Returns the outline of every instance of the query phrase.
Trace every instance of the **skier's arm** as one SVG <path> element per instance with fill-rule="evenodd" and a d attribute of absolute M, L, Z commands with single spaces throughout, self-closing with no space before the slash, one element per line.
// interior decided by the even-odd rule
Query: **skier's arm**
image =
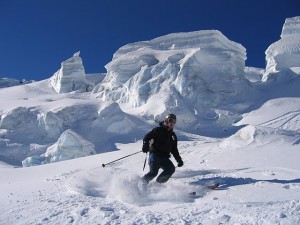
<path fill-rule="evenodd" d="M 145 154 L 146 153 L 148 152 L 150 147 L 149 144 L 150 140 L 153 139 L 154 139 L 156 133 L 156 129 L 154 129 L 152 130 L 144 136 L 142 150 Z"/>
<path fill-rule="evenodd" d="M 179 167 L 183 166 L 183 162 L 178 150 L 177 145 L 178 139 L 177 141 L 177 137 L 175 134 L 175 144 L 174 142 L 173 147 L 171 152 L 178 164 L 178 168 Z"/>
<path fill-rule="evenodd" d="M 182 159 L 177 148 L 178 147 L 174 148 L 173 147 L 171 154 L 172 152 L 172 154 L 177 162 L 182 161 Z"/>

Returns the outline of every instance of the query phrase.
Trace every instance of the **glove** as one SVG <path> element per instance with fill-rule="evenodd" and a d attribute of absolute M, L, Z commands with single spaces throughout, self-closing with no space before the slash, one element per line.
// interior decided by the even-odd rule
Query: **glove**
<path fill-rule="evenodd" d="M 142 151 L 143 153 L 147 153 L 149 150 L 149 145 L 148 145 L 144 143 L 142 147 Z"/>
<path fill-rule="evenodd" d="M 182 167 L 184 164 L 182 160 L 180 160 L 182 159 L 178 160 L 178 167 Z"/>

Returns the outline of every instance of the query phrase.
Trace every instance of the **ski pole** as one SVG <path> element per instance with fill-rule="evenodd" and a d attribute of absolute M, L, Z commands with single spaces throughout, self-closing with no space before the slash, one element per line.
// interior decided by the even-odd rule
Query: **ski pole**
<path fill-rule="evenodd" d="M 102 167 L 106 167 L 105 166 L 113 163 L 120 160 L 128 157 L 142 152 L 143 151 L 139 151 L 134 153 L 133 153 L 120 158 L 113 161 L 109 162 L 105 164 L 102 164 Z"/>
<path fill-rule="evenodd" d="M 144 171 L 146 165 L 147 157 L 148 153 L 146 153 L 146 157 L 144 162 L 143 171 Z"/>

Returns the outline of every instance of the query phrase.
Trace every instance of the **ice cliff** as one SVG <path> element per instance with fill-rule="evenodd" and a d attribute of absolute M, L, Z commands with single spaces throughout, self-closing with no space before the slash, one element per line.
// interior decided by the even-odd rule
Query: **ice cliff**
<path fill-rule="evenodd" d="M 92 84 L 90 84 L 86 78 L 85 70 L 82 61 L 81 57 L 79 56 L 80 52 L 77 52 L 69 59 L 61 63 L 61 68 L 51 77 L 50 82 L 51 85 L 57 93 L 67 93 L 73 91 L 79 91 L 83 92 L 90 91 L 92 88 Z"/>
<path fill-rule="evenodd" d="M 266 71 L 264 75 L 262 80 L 265 81 L 276 77 L 277 72 L 283 71 L 290 70 L 295 73 L 296 77 L 300 75 L 300 16 L 297 17 L 287 18 L 283 26 L 281 35 L 281 39 L 274 43 L 270 45 L 266 51 L 266 60 L 267 64 L 266 67 Z"/>
<path fill-rule="evenodd" d="M 233 96 L 237 95 L 241 91 L 247 89 L 248 85 L 247 81 L 244 76 L 244 72 L 246 55 L 246 51 L 243 46 L 227 39 L 221 32 L 214 30 L 206 30 L 186 33 L 177 33 L 164 36 L 149 41 L 145 41 L 129 44 L 122 47 L 114 54 L 113 59 L 110 63 L 106 65 L 107 74 L 103 82 L 94 89 L 94 93 L 98 93 L 99 97 L 106 101 L 117 101 L 120 103 L 129 103 L 133 108 L 142 106 L 148 102 L 150 98 L 164 91 L 175 98 L 166 100 L 167 107 L 176 105 L 175 101 L 179 101 L 179 96 L 198 106 L 215 106 Z"/>

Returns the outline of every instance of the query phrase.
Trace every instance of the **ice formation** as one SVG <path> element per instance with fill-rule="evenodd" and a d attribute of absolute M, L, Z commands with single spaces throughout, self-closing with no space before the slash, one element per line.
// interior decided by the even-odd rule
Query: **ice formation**
<path fill-rule="evenodd" d="M 165 96 L 165 103 L 168 108 L 175 107 L 180 98 L 193 104 L 200 106 L 215 106 L 248 89 L 248 83 L 244 76 L 246 53 L 245 48 L 239 44 L 229 40 L 220 32 L 216 30 L 205 30 L 195 32 L 171 34 L 153 39 L 153 40 L 134 43 L 123 46 L 114 54 L 113 59 L 110 63 L 106 65 L 107 75 L 103 81 L 94 89 L 94 93 L 98 93 L 98 97 L 106 101 L 117 101 L 120 103 L 129 103 L 132 108 L 139 107 L 147 103 L 151 97 L 163 92 L 170 97 Z"/>
<path fill-rule="evenodd" d="M 71 130 L 67 130 L 62 133 L 60 137 L 56 143 L 49 147 L 45 153 L 39 156 L 28 157 L 22 162 L 23 166 L 29 166 L 42 164 L 55 162 L 67 160 L 80 157 L 88 156 L 96 153 L 95 150 L 95 146 L 90 142 L 86 140 L 79 135 L 75 132 Z"/>
<path fill-rule="evenodd" d="M 262 79 L 264 82 L 275 76 L 271 76 L 280 71 L 287 70 L 287 69 L 292 71 L 296 74 L 300 75 L 300 16 L 297 17 L 289 18 L 286 19 L 282 30 L 281 39 L 278 41 L 270 45 L 266 51 L 266 60 L 267 64 L 266 67 L 266 71 Z"/>
<path fill-rule="evenodd" d="M 79 56 L 80 52 L 77 52 L 69 59 L 61 63 L 61 68 L 51 77 L 50 82 L 50 83 L 54 89 L 57 93 L 67 93 L 73 91 L 79 91 L 83 92 L 88 91 L 92 88 L 91 85 L 86 78 L 85 70 L 82 61 L 81 57 Z"/>
<path fill-rule="evenodd" d="M 292 35 L 300 35 L 300 16 L 296 16 L 298 17 L 288 18 L 285 21 L 285 23 L 282 29 L 281 38 L 288 37 Z"/>

